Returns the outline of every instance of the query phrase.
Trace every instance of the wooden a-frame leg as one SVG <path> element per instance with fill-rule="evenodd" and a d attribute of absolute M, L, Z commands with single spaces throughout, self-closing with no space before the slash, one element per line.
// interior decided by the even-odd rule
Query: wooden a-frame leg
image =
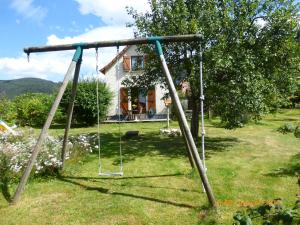
<path fill-rule="evenodd" d="M 77 63 L 76 65 L 75 72 L 72 85 L 72 90 L 70 100 L 68 107 L 67 114 L 67 118 L 66 123 L 64 136 L 62 149 L 61 156 L 61 160 L 62 164 L 61 165 L 61 169 L 65 168 L 64 167 L 66 154 L 66 147 L 67 147 L 69 131 L 71 126 L 73 112 L 75 99 L 77 91 L 77 87 L 80 71 L 80 70 L 82 59 L 80 58 Z"/>
<path fill-rule="evenodd" d="M 181 132 L 184 138 L 184 141 L 188 154 L 189 161 L 192 168 L 195 168 L 195 164 L 192 153 L 191 151 L 192 151 L 190 146 L 188 142 L 187 143 L 187 139 L 185 131 L 183 127 L 182 122 L 180 119 L 180 117 L 178 121 L 180 128 Z"/>
<path fill-rule="evenodd" d="M 22 176 L 19 184 L 12 200 L 12 204 L 17 203 L 19 200 L 27 182 L 35 162 L 40 149 L 47 135 L 48 131 L 58 107 L 62 97 L 66 89 L 68 83 L 74 72 L 77 62 L 81 57 L 82 53 L 82 47 L 78 46 L 75 53 L 72 61 L 65 76 L 62 84 L 59 90 L 55 100 L 52 106 L 42 130 L 35 146 L 33 150 L 27 166 Z"/>
<path fill-rule="evenodd" d="M 170 73 L 164 57 L 161 45 L 158 39 L 155 42 L 156 49 L 160 58 L 163 69 L 169 89 L 169 90 L 172 100 L 175 104 L 176 110 L 177 108 L 178 115 L 182 123 L 182 127 L 184 130 L 185 135 L 184 137 L 191 148 L 194 161 L 201 179 L 209 201 L 212 206 L 216 208 L 217 205 L 213 192 L 206 175 L 205 169 L 200 158 L 197 147 L 196 146 L 190 130 L 187 121 L 181 104 L 174 84 Z"/>

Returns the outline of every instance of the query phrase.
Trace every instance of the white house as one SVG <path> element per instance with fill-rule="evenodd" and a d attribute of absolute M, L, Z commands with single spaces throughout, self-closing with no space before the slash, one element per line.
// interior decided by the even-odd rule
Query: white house
<path fill-rule="evenodd" d="M 138 52 L 136 46 L 127 46 L 109 63 L 100 70 L 106 77 L 106 83 L 109 88 L 114 94 L 111 106 L 109 107 L 108 117 L 112 118 L 118 114 L 118 95 L 120 91 L 120 109 L 123 116 L 129 120 L 136 119 L 160 119 L 165 118 L 167 109 L 162 99 L 165 91 L 158 85 L 151 90 L 146 93 L 142 89 L 136 88 L 138 87 L 128 89 L 122 85 L 122 81 L 128 76 L 137 75 L 142 73 L 144 67 L 145 59 L 144 55 Z M 119 78 L 117 72 L 117 64 L 119 61 Z"/>

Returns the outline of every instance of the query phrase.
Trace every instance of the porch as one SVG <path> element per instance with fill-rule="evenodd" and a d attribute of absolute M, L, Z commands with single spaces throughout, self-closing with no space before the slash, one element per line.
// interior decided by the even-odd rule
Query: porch
<path fill-rule="evenodd" d="M 153 122 L 166 121 L 167 119 L 167 114 L 158 114 L 150 115 L 146 113 L 141 113 L 133 114 L 129 113 L 125 115 L 120 115 L 120 121 L 123 122 Z M 115 116 L 111 116 L 107 117 L 105 121 L 102 122 L 106 123 L 110 123 L 117 122 L 119 121 L 119 115 L 113 115 Z"/>

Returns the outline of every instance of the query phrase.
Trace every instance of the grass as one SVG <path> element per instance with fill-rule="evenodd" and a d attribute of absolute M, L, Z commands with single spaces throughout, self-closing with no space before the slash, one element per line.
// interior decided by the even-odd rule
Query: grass
<path fill-rule="evenodd" d="M 160 123 L 149 123 L 123 124 L 121 130 L 123 134 L 129 130 L 139 130 L 141 135 L 137 138 L 123 140 L 122 146 L 123 150 L 125 176 L 121 178 L 108 178 L 98 177 L 98 155 L 95 153 L 79 160 L 72 160 L 67 163 L 65 171 L 60 176 L 51 179 L 31 180 L 28 184 L 20 203 L 10 207 L 4 196 L 0 196 L 0 224 L 106 224 L 116 224 L 120 225 L 135 224 L 232 224 L 232 216 L 240 207 L 248 205 L 252 206 L 281 197 L 287 205 L 293 205 L 296 199 L 295 195 L 300 193 L 295 172 L 299 170 L 299 157 L 300 141 L 291 134 L 283 135 L 275 130 L 286 122 L 297 122 L 300 118 L 300 110 L 286 110 L 279 114 L 268 116 L 257 124 L 250 124 L 244 128 L 233 130 L 220 129 L 207 121 L 206 137 L 208 177 L 219 205 L 217 212 L 209 210 L 206 196 L 203 192 L 196 172 L 191 170 L 184 146 L 181 138 L 171 138 L 160 136 L 158 131 L 166 124 Z M 102 162 L 106 170 L 118 170 L 119 157 L 118 134 L 118 126 L 114 124 L 106 124 L 101 126 L 102 132 Z M 71 134 L 92 133 L 96 131 L 95 127 L 89 128 L 75 128 L 71 130 Z M 50 133 L 54 135 L 63 135 L 63 129 L 51 129 Z M 171 126 L 176 127 L 176 123 L 172 122 Z M 12 193 L 15 187 L 10 187 Z"/>

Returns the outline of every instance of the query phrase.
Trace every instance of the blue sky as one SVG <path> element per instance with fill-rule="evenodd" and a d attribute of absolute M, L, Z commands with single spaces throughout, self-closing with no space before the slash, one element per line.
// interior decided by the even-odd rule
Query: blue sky
<path fill-rule="evenodd" d="M 125 6 L 133 6 L 140 11 L 146 10 L 147 0 L 62 0 L 43 1 L 41 0 L 0 0 L 0 80 L 21 78 L 22 77 L 38 77 L 51 80 L 58 81 L 62 80 L 72 57 L 72 52 L 50 53 L 31 54 L 30 59 L 30 63 L 27 62 L 26 56 L 23 52 L 23 47 L 46 45 L 91 41 L 110 40 L 128 38 L 133 37 L 133 31 L 124 25 L 132 19 L 126 14 Z M 82 75 L 90 75 L 95 72 L 95 53 L 92 49 L 91 51 L 85 51 L 82 68 Z M 104 66 L 115 55 L 116 50 L 111 48 L 101 50 L 100 57 L 99 67 Z"/>
<path fill-rule="evenodd" d="M 72 57 L 72 51 L 63 52 L 31 54 L 29 64 L 23 51 L 23 47 L 46 45 L 61 44 L 83 42 L 91 42 L 103 40 L 111 40 L 129 38 L 133 36 L 132 29 L 124 25 L 132 19 L 126 14 L 125 6 L 132 6 L 140 12 L 144 12 L 148 9 L 147 0 L 51 0 L 47 1 L 43 0 L 0 0 L 0 80 L 13 79 L 25 77 L 36 77 L 56 81 L 61 81 L 67 69 Z M 94 50 L 89 50 L 84 52 L 82 67 L 81 72 L 82 76 L 89 76 L 95 74 L 96 63 Z M 116 48 L 100 49 L 99 61 L 98 66 L 102 67 L 112 59 L 116 53 Z"/>
<path fill-rule="evenodd" d="M 78 3 L 74 1 L 34 1 L 32 6 L 27 9 L 26 6 L 24 10 L 35 10 L 36 7 L 41 12 L 27 16 L 21 9 L 17 9 L 11 4 L 12 0 L 2 0 L 0 7 L 0 16 L 1 14 L 0 27 L 1 39 L 0 46 L 1 50 L 0 53 L 0 57 L 15 57 L 23 47 L 31 45 L 36 45 L 45 43 L 47 37 L 53 34 L 55 34 L 60 37 L 69 36 L 74 36 L 85 32 L 85 29 L 95 27 L 103 26 L 104 22 L 98 17 L 91 14 L 82 16 L 78 9 Z"/>

